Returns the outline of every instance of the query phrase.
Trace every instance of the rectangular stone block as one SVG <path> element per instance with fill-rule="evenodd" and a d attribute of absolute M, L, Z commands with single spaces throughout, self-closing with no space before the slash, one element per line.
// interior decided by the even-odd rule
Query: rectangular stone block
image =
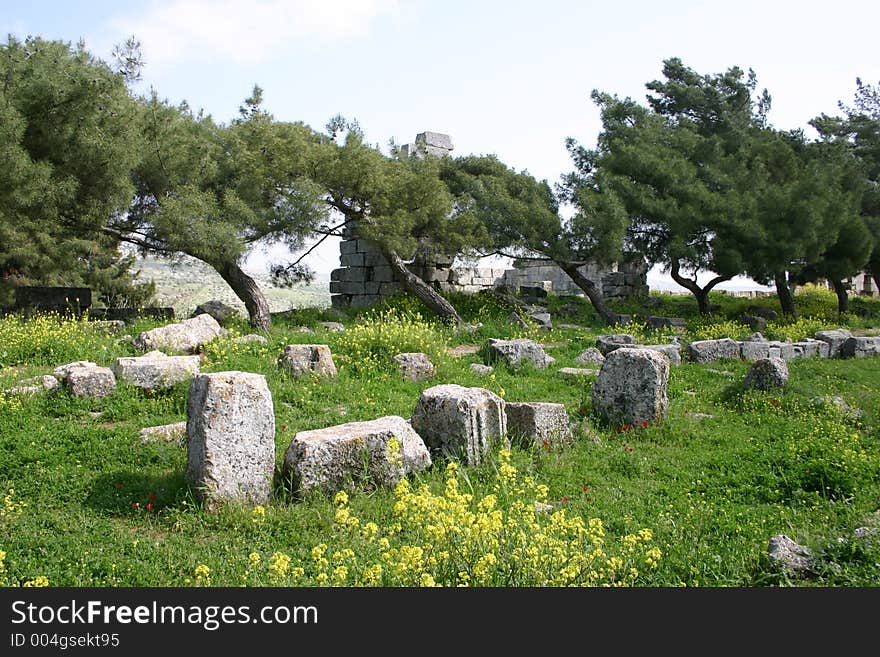
<path fill-rule="evenodd" d="M 264 375 L 235 371 L 196 375 L 191 382 L 187 404 L 187 464 L 186 479 L 197 497 L 204 502 L 206 510 L 212 511 L 229 502 L 263 504 L 271 500 L 275 461 L 275 420 L 271 393 Z"/>
<path fill-rule="evenodd" d="M 375 281 L 366 281 L 364 284 L 364 290 L 365 294 L 372 295 L 379 295 L 382 283 Z"/>
<path fill-rule="evenodd" d="M 556 445 L 572 442 L 572 434 L 568 415 L 563 404 L 559 403 L 531 402 L 506 402 L 505 407 L 508 433 L 512 439 L 525 446 L 534 445 L 542 448 L 545 444 Z"/>
<path fill-rule="evenodd" d="M 361 295 L 353 295 L 351 298 L 351 308 L 360 308 L 372 306 L 379 302 L 382 298 L 377 295 L 370 295 L 365 294 Z"/>
<path fill-rule="evenodd" d="M 29 307 L 54 310 L 65 309 L 78 312 L 88 309 L 92 304 L 91 289 L 79 287 L 47 286 L 17 286 L 15 290 L 15 306 L 19 308 Z"/>
<path fill-rule="evenodd" d="M 379 253 L 372 253 L 364 253 L 364 265 L 368 267 L 390 267 L 388 260 L 384 256 Z"/>
<path fill-rule="evenodd" d="M 742 359 L 750 362 L 754 362 L 763 358 L 769 358 L 770 354 L 770 343 L 763 341 L 744 341 L 740 343 L 741 345 L 741 355 Z"/>
<path fill-rule="evenodd" d="M 349 295 L 337 294 L 332 294 L 330 299 L 331 301 L 331 307 L 337 309 L 344 309 L 350 307 L 351 303 L 351 298 Z"/>
<path fill-rule="evenodd" d="M 351 254 L 346 254 L 340 255 L 340 264 L 345 267 L 361 267 L 365 266 L 365 254 L 361 253 L 353 253 Z"/>
<path fill-rule="evenodd" d="M 286 477 L 290 479 L 294 492 L 301 495 L 312 490 L 320 490 L 327 494 L 332 494 L 344 488 L 348 483 L 366 480 L 366 484 L 372 487 L 378 485 L 393 486 L 409 473 L 423 470 L 431 464 L 429 452 L 422 439 L 404 418 L 397 416 L 386 416 L 373 421 L 353 422 L 315 430 L 297 432 L 286 450 L 283 469 Z"/>
<path fill-rule="evenodd" d="M 340 255 L 353 254 L 357 252 L 357 240 L 342 240 L 339 247 L 340 251 Z"/>
<path fill-rule="evenodd" d="M 795 343 L 795 347 L 800 347 L 802 351 L 802 356 L 805 358 L 809 358 L 819 356 L 817 343 L 814 341 L 803 341 Z"/>
<path fill-rule="evenodd" d="M 427 446 L 433 452 L 464 459 L 470 466 L 481 463 L 484 456 L 499 443 L 509 447 L 507 435 L 507 422 L 504 399 L 489 390 L 477 387 L 469 388 L 454 384 L 444 384 L 429 388 L 423 391 L 416 405 L 411 421 L 413 429 L 421 436 Z"/>
<path fill-rule="evenodd" d="M 401 290 L 401 286 L 399 283 L 380 283 L 379 294 L 381 296 L 389 296 L 394 294 Z"/>
<path fill-rule="evenodd" d="M 346 294 L 353 295 L 357 295 L 364 294 L 365 290 L 365 285 L 364 281 L 346 281 L 341 284 L 342 286 L 341 293 Z"/>
<path fill-rule="evenodd" d="M 389 266 L 377 266 L 372 268 L 371 280 L 382 283 L 385 282 L 393 282 L 394 280 L 393 269 Z"/>

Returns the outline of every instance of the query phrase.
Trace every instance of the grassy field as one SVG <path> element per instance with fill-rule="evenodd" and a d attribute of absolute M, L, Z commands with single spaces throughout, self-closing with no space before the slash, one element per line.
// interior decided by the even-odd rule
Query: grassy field
<path fill-rule="evenodd" d="M 277 477 L 273 503 L 254 509 L 228 506 L 213 514 L 203 511 L 184 482 L 186 446 L 170 442 L 141 442 L 139 428 L 185 420 L 187 384 L 153 395 L 121 384 L 113 396 L 100 400 L 79 400 L 65 393 L 28 396 L 0 394 L 0 482 L 6 491 L 0 510 L 0 583 L 11 586 L 314 586 L 337 585 L 408 586 L 451 585 L 520 586 L 581 584 L 662 587 L 876 586 L 880 581 L 880 538 L 857 538 L 855 529 L 880 527 L 880 359 L 792 361 L 790 384 L 781 394 L 739 392 L 748 364 L 738 361 L 680 365 L 670 370 L 668 418 L 654 426 L 631 428 L 600 425 L 590 410 L 590 378 L 577 383 L 558 375 L 605 330 L 582 299 L 548 299 L 556 321 L 579 326 L 548 331 L 516 329 L 506 319 L 511 307 L 483 295 L 454 300 L 467 321 L 484 323 L 476 333 L 457 333 L 432 321 L 408 298 L 348 318 L 346 332 L 329 333 L 316 323 L 325 317 L 323 309 L 302 309 L 276 319 L 266 345 L 234 343 L 248 328 L 240 323 L 206 348 L 202 372 L 241 370 L 266 374 L 275 405 L 277 462 L 297 431 L 389 415 L 410 416 L 422 389 L 440 383 L 487 387 L 510 401 L 563 402 L 575 424 L 577 440 L 571 446 L 515 445 L 477 468 L 435 459 L 431 468 L 390 491 L 363 481 L 334 498 L 316 494 L 298 500 Z M 129 342 L 75 321 L 0 319 L 0 390 L 72 360 L 87 359 L 109 366 L 115 357 L 135 353 Z M 771 322 L 765 334 L 777 338 L 811 336 L 817 329 L 844 326 L 866 333 L 880 324 L 880 301 L 859 300 L 860 314 L 836 317 L 833 294 L 810 291 L 797 297 L 802 320 Z M 497 368 L 483 379 L 468 368 L 480 358 L 468 348 L 490 337 L 530 337 L 544 343 L 556 362 L 545 370 Z M 712 322 L 695 317 L 689 299 L 664 297 L 661 307 L 621 306 L 618 310 L 687 317 L 686 339 L 752 331 L 733 320 L 750 300 L 713 297 L 722 307 Z M 330 344 L 340 373 L 336 380 L 290 379 L 274 363 L 286 343 Z M 769 538 L 782 533 L 813 550 L 816 565 L 808 577 L 794 578 L 771 568 L 766 557 Z M 400 351 L 426 351 L 438 367 L 431 382 L 403 382 L 390 359 Z M 834 394 L 864 412 L 857 420 L 811 400 Z M 628 327 L 643 342 L 664 342 L 668 333 Z M 130 336 L 155 324 L 143 322 L 125 329 Z M 315 329 L 315 336 L 297 331 L 302 324 Z"/>

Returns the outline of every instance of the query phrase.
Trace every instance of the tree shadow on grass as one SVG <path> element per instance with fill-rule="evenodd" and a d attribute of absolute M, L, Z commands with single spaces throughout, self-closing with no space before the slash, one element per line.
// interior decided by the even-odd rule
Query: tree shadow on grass
<path fill-rule="evenodd" d="M 191 490 L 187 484 L 183 472 L 168 474 L 152 475 L 134 470 L 120 470 L 100 475 L 95 479 L 85 500 L 87 506 L 105 515 L 118 516 L 130 514 L 133 509 L 154 512 L 164 509 L 190 506 L 196 503 Z"/>

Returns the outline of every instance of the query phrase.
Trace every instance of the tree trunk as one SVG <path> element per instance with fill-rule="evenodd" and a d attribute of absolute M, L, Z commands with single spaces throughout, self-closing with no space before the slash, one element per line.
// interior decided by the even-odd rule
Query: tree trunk
<path fill-rule="evenodd" d="M 271 319 L 269 306 L 263 294 L 255 280 L 243 271 L 236 262 L 212 265 L 240 300 L 244 302 L 249 315 L 249 320 L 252 327 L 262 330 L 269 330 L 271 326 Z"/>
<path fill-rule="evenodd" d="M 594 283 L 580 272 L 577 265 L 569 262 L 555 262 L 572 280 L 580 289 L 582 289 L 601 318 L 609 325 L 617 324 L 618 314 L 607 307 L 601 291 Z"/>
<path fill-rule="evenodd" d="M 793 294 L 787 280 L 784 272 L 779 272 L 774 275 L 774 281 L 778 298 L 783 314 L 788 314 L 797 319 L 797 313 L 794 304 Z"/>
<path fill-rule="evenodd" d="M 837 280 L 829 280 L 837 296 L 838 302 L 838 313 L 844 313 L 848 312 L 849 306 L 848 301 L 847 286 L 843 281 Z"/>
<path fill-rule="evenodd" d="M 390 251 L 383 254 L 389 262 L 393 270 L 402 282 L 406 290 L 410 292 L 444 320 L 458 324 L 464 324 L 463 320 L 454 307 L 436 291 L 408 269 L 402 258 L 394 251 Z"/>
<path fill-rule="evenodd" d="M 685 278 L 681 275 L 679 261 L 673 260 L 671 264 L 671 276 L 675 282 L 690 291 L 696 299 L 699 311 L 702 316 L 707 316 L 711 314 L 711 306 L 709 300 L 709 293 L 714 287 L 720 283 L 731 279 L 733 276 L 717 276 L 711 280 L 701 289 L 697 283 L 696 276 L 692 279 Z"/>

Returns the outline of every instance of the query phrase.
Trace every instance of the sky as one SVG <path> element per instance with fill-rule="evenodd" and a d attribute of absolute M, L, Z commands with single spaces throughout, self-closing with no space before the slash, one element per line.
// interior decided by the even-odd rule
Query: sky
<path fill-rule="evenodd" d="M 611 2 L 559 0 L 126 0 L 0 0 L 0 30 L 21 39 L 29 35 L 84 44 L 95 55 L 109 62 L 113 47 L 133 35 L 141 44 L 145 62 L 139 93 L 155 88 L 162 98 L 203 109 L 221 123 L 231 120 L 256 84 L 264 90 L 264 106 L 280 121 L 301 121 L 320 131 L 337 113 L 359 122 L 369 141 L 386 151 L 389 140 L 410 143 L 420 131 L 450 134 L 456 155 L 493 154 L 512 167 L 553 183 L 573 167 L 564 145 L 567 137 L 592 147 L 601 129 L 598 112 L 589 97 L 594 89 L 645 102 L 647 82 L 661 78 L 663 61 L 674 56 L 701 74 L 716 74 L 735 66 L 756 72 L 759 89 L 767 88 L 773 99 L 769 120 L 777 129 L 802 129 L 815 136 L 807 122 L 821 114 L 839 114 L 838 102 L 851 103 L 858 78 L 873 85 L 880 81 L 880 52 L 877 48 L 880 2 L 863 0 L 777 0 L 718 2 L 684 0 Z M 327 243 L 307 261 L 323 276 L 339 265 L 336 243 Z M 652 287 L 678 287 L 654 269 L 648 277 Z M 257 254 L 249 262 L 254 268 L 280 254 L 272 251 Z M 758 287 L 747 279 L 736 279 L 720 288 Z"/>

